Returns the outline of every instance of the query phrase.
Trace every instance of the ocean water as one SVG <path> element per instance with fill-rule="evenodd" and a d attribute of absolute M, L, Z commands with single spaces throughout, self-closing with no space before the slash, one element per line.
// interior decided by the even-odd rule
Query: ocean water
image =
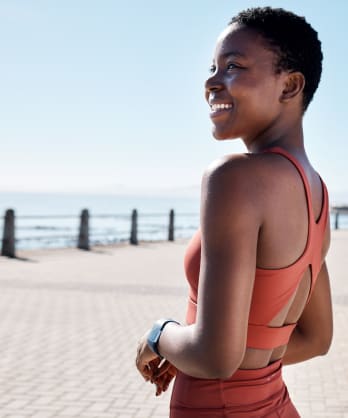
<path fill-rule="evenodd" d="M 109 244 L 129 240 L 131 225 L 131 213 L 134 208 L 138 213 L 138 240 L 166 240 L 168 236 L 169 213 L 172 208 L 175 212 L 175 238 L 190 238 L 199 225 L 199 198 L 177 198 L 141 196 L 92 195 L 64 194 L 14 193 L 0 193 L 0 227 L 3 231 L 3 216 L 7 209 L 14 209 L 16 217 L 16 248 L 21 249 L 28 249 L 52 247 L 56 248 L 76 246 L 81 213 L 82 209 L 88 209 L 90 216 L 90 241 L 92 245 L 99 244 Z"/>
<path fill-rule="evenodd" d="M 72 247 L 76 246 L 81 212 L 85 208 L 89 210 L 90 216 L 90 241 L 92 245 L 99 244 L 110 244 L 129 240 L 131 225 L 131 214 L 133 209 L 137 209 L 138 215 L 138 240 L 166 240 L 168 236 L 169 213 L 172 208 L 175 212 L 175 238 L 190 238 L 199 225 L 199 198 L 171 198 L 167 197 L 98 195 L 60 194 L 19 193 L 0 193 L 0 230 L 2 235 L 3 225 L 3 216 L 7 209 L 14 209 L 16 216 L 16 248 L 21 249 Z M 348 228 L 348 215 L 341 214 L 339 220 L 339 228 Z M 334 215 L 331 214 L 331 225 L 334 229 Z"/>

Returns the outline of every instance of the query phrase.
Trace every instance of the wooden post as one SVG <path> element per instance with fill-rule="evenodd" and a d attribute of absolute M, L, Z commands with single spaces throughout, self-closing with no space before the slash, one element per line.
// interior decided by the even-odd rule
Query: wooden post
<path fill-rule="evenodd" d="M 336 211 L 335 214 L 335 228 L 336 230 L 339 229 L 339 211 Z"/>
<path fill-rule="evenodd" d="M 83 209 L 81 213 L 80 220 L 80 225 L 78 241 L 78 246 L 76 246 L 80 249 L 86 250 L 90 250 L 89 241 L 89 212 L 87 209 Z"/>
<path fill-rule="evenodd" d="M 137 211 L 135 208 L 132 212 L 131 221 L 131 231 L 130 240 L 130 244 L 134 245 L 138 245 L 137 232 Z"/>
<path fill-rule="evenodd" d="M 8 209 L 5 214 L 4 221 L 3 235 L 2 244 L 2 250 L 1 255 L 13 258 L 15 258 L 15 213 L 13 209 Z"/>
<path fill-rule="evenodd" d="M 172 209 L 170 211 L 169 218 L 169 222 L 168 239 L 170 241 L 174 241 L 174 210 Z"/>

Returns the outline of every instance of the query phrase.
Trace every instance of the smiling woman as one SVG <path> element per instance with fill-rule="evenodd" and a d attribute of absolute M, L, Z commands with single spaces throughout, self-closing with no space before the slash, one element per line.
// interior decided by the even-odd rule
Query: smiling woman
<path fill-rule="evenodd" d="M 290 80 L 288 72 L 275 70 L 274 53 L 267 45 L 265 38 L 258 32 L 234 21 L 219 37 L 216 49 L 214 63 L 211 68 L 212 74 L 206 83 L 206 98 L 212 108 L 211 117 L 214 123 L 214 135 L 216 139 L 244 138 L 247 145 L 257 136 L 260 131 L 268 130 L 269 124 L 276 120 L 276 116 L 280 110 L 279 99 L 283 101 L 288 100 L 290 96 L 296 96 L 298 102 L 302 99 L 302 95 L 297 94 L 304 88 L 304 78 L 302 73 L 293 73 Z M 289 83 L 288 90 L 283 90 L 284 83 Z"/>
<path fill-rule="evenodd" d="M 205 417 L 214 418 L 279 417 L 294 418 L 300 417 L 289 397 L 282 375 L 282 365 L 300 362 L 327 352 L 332 339 L 332 313 L 329 280 L 325 259 L 330 240 L 330 226 L 328 220 L 328 195 L 325 184 L 308 159 L 305 151 L 302 125 L 303 115 L 319 83 L 322 58 L 320 42 L 314 29 L 303 18 L 281 9 L 258 8 L 245 11 L 236 16 L 218 38 L 210 76 L 205 85 L 205 95 L 211 110 L 214 137 L 219 140 L 241 138 L 249 152 L 245 154 L 227 156 L 208 166 L 202 182 L 201 225 L 188 246 L 185 258 L 185 270 L 190 289 L 185 326 L 171 319 L 158 320 L 139 342 L 136 364 L 141 374 L 156 384 L 158 394 L 167 389 L 172 378 L 176 376 L 171 402 L 171 418 Z"/>

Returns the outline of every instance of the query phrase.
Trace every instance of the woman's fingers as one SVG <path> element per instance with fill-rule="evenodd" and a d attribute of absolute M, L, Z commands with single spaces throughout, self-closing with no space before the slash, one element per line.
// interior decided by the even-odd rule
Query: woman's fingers
<path fill-rule="evenodd" d="M 168 388 L 170 383 L 173 379 L 176 376 L 174 375 L 169 373 L 165 375 L 165 378 L 163 382 L 163 391 L 166 391 Z"/>
<path fill-rule="evenodd" d="M 176 374 L 176 369 L 175 367 L 171 365 L 171 366 L 166 373 L 163 373 L 159 376 L 154 377 L 154 382 L 156 385 L 156 396 L 158 396 L 163 392 L 167 390 L 169 386 L 171 381 L 172 381 Z"/>
<path fill-rule="evenodd" d="M 176 368 L 169 362 L 157 356 L 150 350 L 145 342 L 144 338 L 139 344 L 137 352 L 136 364 L 139 371 L 143 377 L 146 381 L 150 381 L 156 385 L 156 396 L 160 395 L 167 390 L 171 381 L 176 374 Z"/>
<path fill-rule="evenodd" d="M 168 372 L 168 371 L 171 367 L 172 366 L 170 362 L 166 360 L 164 362 L 159 365 L 158 365 L 156 373 L 156 377 L 159 377 Z"/>
<path fill-rule="evenodd" d="M 169 383 L 176 375 L 177 371 L 177 370 L 171 363 L 166 360 L 165 359 L 159 366 L 155 372 L 153 378 L 156 384 L 160 384 L 163 388 L 168 380 Z"/>
<path fill-rule="evenodd" d="M 157 373 L 158 367 L 161 362 L 161 359 L 158 357 L 154 358 L 156 359 L 151 360 L 148 364 L 149 368 L 151 371 L 154 376 Z"/>
<path fill-rule="evenodd" d="M 136 365 L 140 373 L 146 381 L 150 381 L 156 385 L 156 396 L 160 395 L 167 390 L 171 381 L 176 374 L 176 368 L 170 363 L 166 360 L 162 359 L 152 352 L 149 347 L 147 343 L 147 334 L 145 334 L 140 340 L 138 344 L 136 359 Z"/>
<path fill-rule="evenodd" d="M 174 377 L 173 375 L 167 374 L 169 375 L 164 375 L 164 378 L 160 381 L 156 381 L 156 396 L 158 396 L 167 390 L 170 384 L 170 383 Z"/>

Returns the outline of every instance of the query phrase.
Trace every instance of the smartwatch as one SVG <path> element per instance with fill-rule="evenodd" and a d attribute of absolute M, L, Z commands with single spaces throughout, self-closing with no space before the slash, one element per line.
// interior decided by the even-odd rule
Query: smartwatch
<path fill-rule="evenodd" d="M 176 321 L 172 319 L 158 319 L 154 324 L 148 336 L 147 341 L 148 344 L 151 350 L 161 358 L 163 358 L 159 352 L 158 349 L 158 343 L 163 330 L 166 325 L 170 322 L 177 323 L 175 324 L 181 325 Z"/>

